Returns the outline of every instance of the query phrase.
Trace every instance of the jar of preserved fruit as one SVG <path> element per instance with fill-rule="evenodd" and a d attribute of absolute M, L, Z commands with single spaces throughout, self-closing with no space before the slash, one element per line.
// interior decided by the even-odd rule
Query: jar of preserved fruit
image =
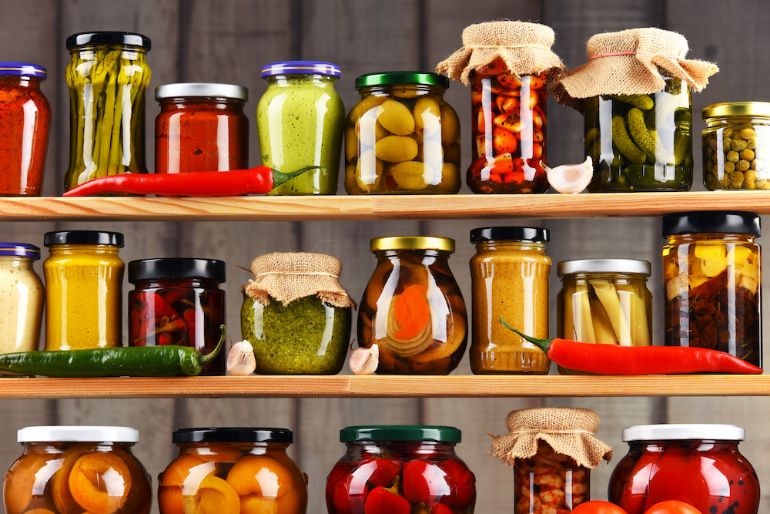
<path fill-rule="evenodd" d="M 375 426 L 349 426 L 340 431 L 340 441 L 347 445 L 347 450 L 328 476 L 326 486 L 326 501 L 329 514 L 355 514 L 378 513 L 407 514 L 412 513 L 473 514 L 476 496 L 475 476 L 455 452 L 455 446 L 461 441 L 461 433 L 457 428 L 441 426 Z"/>
<path fill-rule="evenodd" d="M 359 307 L 358 326 L 358 345 L 367 349 L 376 344 L 379 349 L 379 366 L 376 372 L 387 374 L 447 374 L 456 368 L 465 350 L 467 337 L 467 317 L 465 304 L 460 290 L 449 267 L 448 258 L 454 251 L 454 239 L 435 237 L 384 237 L 372 239 L 370 249 L 377 257 L 377 265 L 369 281 Z"/>
<path fill-rule="evenodd" d="M 261 75 L 268 83 L 268 88 L 259 100 L 257 111 L 257 118 L 262 164 L 284 173 L 291 173 L 309 167 L 313 168 L 275 188 L 268 195 L 332 195 L 337 193 L 338 177 L 345 109 L 334 85 L 341 75 L 340 67 L 332 63 L 320 61 L 284 61 L 271 63 L 262 68 Z"/>
<path fill-rule="evenodd" d="M 746 212 L 690 212 L 666 215 L 663 219 L 663 236 L 668 239 L 663 249 L 663 262 L 666 297 L 665 322 L 666 332 L 665 345 L 703 347 L 727 352 L 757 366 L 762 367 L 761 320 L 761 262 L 760 247 L 755 241 L 761 234 L 759 215 Z"/>
<path fill-rule="evenodd" d="M 734 189 L 743 190 L 761 190 L 770 189 L 770 167 L 767 162 L 770 157 L 770 102 L 726 102 L 713 104 L 703 108 L 703 118 L 707 125 L 702 134 L 704 184 L 710 190 Z"/>
<path fill-rule="evenodd" d="M 111 514 L 149 514 L 152 502 L 152 490 L 150 478 L 145 469 L 133 454 L 131 448 L 138 440 L 138 432 L 134 428 L 99 426 L 38 426 L 19 429 L 17 440 L 24 445 L 24 453 L 13 464 L 4 477 L 4 505 L 6 514 L 66 514 L 80 512 Z"/>
<path fill-rule="evenodd" d="M 89 32 L 76 34 L 67 38 L 66 46 L 72 57 L 66 69 L 66 81 L 70 91 L 70 162 L 65 177 L 65 190 L 95 178 L 124 173 L 146 173 L 145 152 L 145 92 L 152 76 L 145 58 L 151 47 L 150 39 L 140 34 L 121 32 Z"/>
<path fill-rule="evenodd" d="M 51 114 L 49 103 L 40 88 L 40 83 L 47 78 L 46 68 L 35 64 L 23 62 L 0 62 L 0 195 L 19 196 L 40 196 L 44 172 Z"/>
<path fill-rule="evenodd" d="M 158 495 L 160 514 L 236 514 L 240 513 L 305 514 L 307 507 L 307 477 L 285 452 L 293 441 L 292 431 L 280 428 L 229 428 L 186 428 L 175 431 L 171 440 L 179 447 L 179 454 L 160 475 Z"/>
<path fill-rule="evenodd" d="M 712 514 L 757 514 L 760 500 L 760 484 L 754 469 L 738 448 L 739 442 L 744 440 L 744 429 L 730 425 L 671 425 L 632 426 L 623 431 L 623 440 L 629 444 L 629 452 L 616 466 L 611 476 L 609 488 L 609 500 L 623 508 L 629 514 L 642 514 L 658 502 L 673 500 L 681 501 L 693 506 L 700 512 Z"/>
<path fill-rule="evenodd" d="M 477 374 L 498 373 L 508 374 L 516 373 L 548 374 L 550 361 L 544 352 L 500 324 L 501 319 L 535 337 L 544 338 L 548 337 L 549 301 L 549 274 L 552 260 L 545 253 L 550 234 L 547 229 L 531 227 L 490 227 L 471 230 L 470 239 L 476 246 L 476 253 L 470 262 L 472 282 L 472 342 L 470 352 L 472 371 Z"/>
<path fill-rule="evenodd" d="M 176 83 L 157 87 L 155 96 L 162 110 L 155 119 L 155 173 L 177 173 L 207 171 L 228 171 L 248 168 L 248 120 L 242 109 L 248 97 L 247 88 L 235 85 L 212 83 Z"/>
<path fill-rule="evenodd" d="M 220 260 L 191 258 L 164 258 L 131 261 L 128 266 L 128 281 L 136 286 L 129 294 L 129 346 L 179 345 L 193 347 L 205 355 L 216 349 L 225 320 L 225 293 L 219 287 L 225 280 L 225 262 Z M 203 368 L 203 374 L 222 376 L 225 372 L 225 351 L 220 351 L 215 359 Z"/>
<path fill-rule="evenodd" d="M 448 78 L 432 73 L 414 72 L 386 72 L 368 74 L 358 77 L 355 84 L 362 98 L 348 114 L 345 132 L 346 189 L 349 194 L 402 194 L 457 193 L 461 186 L 459 170 L 460 162 L 460 124 L 454 109 L 444 101 L 443 94 L 449 86 Z"/>
<path fill-rule="evenodd" d="M 46 350 L 63 350 L 114 347 L 122 345 L 121 331 L 122 291 L 124 264 L 118 255 L 124 239 L 122 234 L 113 232 L 83 231 L 46 232 L 44 242 L 50 253 L 43 265 L 46 285 Z"/>
<path fill-rule="evenodd" d="M 38 350 L 44 295 L 43 283 L 33 267 L 34 262 L 40 258 L 40 248 L 30 244 L 7 242 L 0 242 L 0 307 L 0 331 L 3 335 L 0 345 L 0 353 L 27 352 Z"/>

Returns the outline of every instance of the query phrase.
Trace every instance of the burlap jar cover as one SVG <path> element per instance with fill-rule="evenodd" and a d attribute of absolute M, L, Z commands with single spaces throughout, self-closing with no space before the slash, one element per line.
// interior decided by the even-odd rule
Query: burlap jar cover
<path fill-rule="evenodd" d="M 335 307 L 353 307 L 354 303 L 339 282 L 339 276 L 341 272 L 341 261 L 335 257 L 323 254 L 298 252 L 300 253 L 273 253 L 260 256 L 254 259 L 251 265 L 251 270 L 254 276 L 244 287 L 246 295 L 267 306 L 271 298 L 286 305 L 294 300 L 310 296 L 315 296 L 325 303 Z"/>
<path fill-rule="evenodd" d="M 554 31 L 549 27 L 541 24 L 516 21 L 497 21 L 470 25 L 463 30 L 462 37 L 463 47 L 458 50 L 436 66 L 436 71 L 468 85 L 472 72 L 482 72 L 499 58 L 507 67 L 509 73 L 518 76 L 529 74 L 547 73 L 551 79 L 557 77 L 564 68 L 562 61 L 551 49 L 554 43 Z"/>
<path fill-rule="evenodd" d="M 536 408 L 511 411 L 505 421 L 510 433 L 502 436 L 493 436 L 492 454 L 510 465 L 515 465 L 518 459 L 529 459 L 537 454 L 539 441 L 547 443 L 556 453 L 570 457 L 580 466 L 593 469 L 600 464 L 602 460 L 610 460 L 612 456 L 612 449 L 596 437 L 595 433 L 599 427 L 599 417 L 594 411 L 587 409 L 561 408 Z"/>

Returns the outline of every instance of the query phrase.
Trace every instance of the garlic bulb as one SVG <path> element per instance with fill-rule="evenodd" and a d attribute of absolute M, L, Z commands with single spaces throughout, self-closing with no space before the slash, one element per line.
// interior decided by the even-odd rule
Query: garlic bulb
<path fill-rule="evenodd" d="M 228 375 L 245 376 L 253 374 L 256 368 L 256 361 L 252 345 L 248 341 L 244 340 L 232 345 L 228 354 L 226 367 Z"/>
<path fill-rule="evenodd" d="M 357 375 L 370 375 L 376 372 L 379 362 L 379 348 L 376 343 L 369 348 L 358 348 L 351 351 L 349 361 L 349 365 L 352 372 Z"/>
<path fill-rule="evenodd" d="M 544 166 L 547 176 L 548 181 L 552 188 L 560 193 L 569 194 L 573 194 L 580 193 L 585 190 L 591 181 L 593 174 L 593 164 L 590 155 L 585 162 L 579 164 L 563 165 L 552 168 Z"/>

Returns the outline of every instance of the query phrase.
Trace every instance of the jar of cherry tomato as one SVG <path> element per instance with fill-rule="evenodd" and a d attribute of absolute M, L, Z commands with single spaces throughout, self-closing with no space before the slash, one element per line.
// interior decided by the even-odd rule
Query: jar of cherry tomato
<path fill-rule="evenodd" d="M 185 428 L 174 432 L 172 440 L 179 448 L 179 454 L 160 475 L 159 500 L 160 514 L 236 514 L 240 513 L 305 514 L 307 507 L 307 477 L 286 453 L 286 449 L 294 441 L 291 430 L 279 428 Z"/>
<path fill-rule="evenodd" d="M 670 425 L 655 425 L 633 426 L 623 431 L 623 440 L 629 444 L 629 452 L 617 465 L 610 479 L 609 500 L 623 508 L 630 514 L 641 514 L 660 501 L 677 500 L 693 505 L 700 512 L 711 514 L 757 514 L 760 498 L 760 485 L 754 469 L 738 448 L 739 442 L 744 440 L 744 429 L 731 425 Z"/>
<path fill-rule="evenodd" d="M 238 85 L 211 83 L 179 83 L 159 86 L 156 90 L 156 97 L 162 109 L 155 121 L 156 138 L 155 169 L 157 173 L 178 173 L 204 171 L 228 171 L 248 168 L 248 120 L 243 110 L 248 94 L 247 88 Z"/>
<path fill-rule="evenodd" d="M 192 258 L 165 258 L 130 261 L 128 268 L 129 282 L 135 285 L 135 289 L 129 293 L 129 346 L 178 345 L 196 348 L 204 355 L 214 351 L 221 336 L 221 327 L 225 321 L 225 293 L 219 287 L 225 280 L 225 263 L 220 260 Z M 225 374 L 225 351 L 220 351 L 216 358 L 203 369 L 203 374 Z"/>
<path fill-rule="evenodd" d="M 401 514 L 420 513 L 443 514 L 472 514 L 476 497 L 475 476 L 455 452 L 455 445 L 461 441 L 461 433 L 457 428 L 441 426 L 351 426 L 340 431 L 340 440 L 347 445 L 347 452 L 337 463 L 327 478 L 326 493 L 328 514 L 361 514 L 378 513 Z"/>

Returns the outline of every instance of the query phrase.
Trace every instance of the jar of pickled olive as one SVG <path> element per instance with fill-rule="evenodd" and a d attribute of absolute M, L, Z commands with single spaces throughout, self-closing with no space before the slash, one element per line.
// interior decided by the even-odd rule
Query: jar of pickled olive
<path fill-rule="evenodd" d="M 313 168 L 273 189 L 268 195 L 336 195 L 345 111 L 342 101 L 335 88 L 335 83 L 341 76 L 341 69 L 333 63 L 318 61 L 283 61 L 268 64 L 261 69 L 261 75 L 268 83 L 268 88 L 259 100 L 257 111 L 257 118 L 262 164 L 284 173 L 291 173 L 309 167 Z"/>
<path fill-rule="evenodd" d="M 46 68 L 35 64 L 23 62 L 0 62 L 0 195 L 17 196 L 40 196 L 42 186 L 50 124 L 51 112 L 49 104 L 40 87 L 40 83 L 47 78 Z"/>
<path fill-rule="evenodd" d="M 455 452 L 455 447 L 461 440 L 461 432 L 454 427 L 417 425 L 411 426 L 349 426 L 340 431 L 340 441 L 347 445 L 346 453 L 336 464 L 327 478 L 326 489 L 326 503 L 329 514 L 357 514 L 380 513 L 404 514 L 417 513 L 450 514 L 473 514 L 476 497 L 475 476 Z"/>
<path fill-rule="evenodd" d="M 443 94 L 449 86 L 448 78 L 433 73 L 411 72 L 388 72 L 362 75 L 355 82 L 362 99 L 348 113 L 345 131 L 346 189 L 349 194 L 398 194 L 457 193 L 461 186 L 459 170 L 460 162 L 460 124 L 454 109 L 444 101 Z"/>
<path fill-rule="evenodd" d="M 591 157 L 594 164 L 594 175 L 588 190 L 594 192 L 655 191 L 686 191 L 691 188 L 693 179 L 693 164 L 691 130 L 692 120 L 692 108 L 691 93 L 687 83 L 680 79 L 667 77 L 663 91 L 644 95 L 604 95 L 587 99 L 584 108 L 585 135 L 584 140 L 586 154 Z"/>
<path fill-rule="evenodd" d="M 132 447 L 138 440 L 138 430 L 126 427 L 94 426 L 36 426 L 19 429 L 17 439 L 24 447 L 24 452 L 13 464 L 6 474 L 3 489 L 5 514 L 64 514 L 84 512 L 110 514 L 149 514 L 152 503 L 152 490 L 150 478 L 142 464 L 132 453 Z"/>
<path fill-rule="evenodd" d="M 65 177 L 65 191 L 91 179 L 125 173 L 146 173 L 145 152 L 145 92 L 152 76 L 145 58 L 151 47 L 150 39 L 140 34 L 121 32 L 90 32 L 76 34 L 67 38 L 66 45 L 71 57 L 65 72 L 66 82 L 70 91 L 70 162 Z"/>
<path fill-rule="evenodd" d="M 535 374 L 548 374 L 550 361 L 544 352 L 503 326 L 500 319 L 534 337 L 548 338 L 549 308 L 549 274 L 552 260 L 546 254 L 546 245 L 551 233 L 546 229 L 531 227 L 490 227 L 471 230 L 470 239 L 476 246 L 476 253 L 470 262 L 472 282 L 472 342 L 470 352 L 472 371 L 477 374 L 501 373 L 506 374 L 530 373 Z"/>
<path fill-rule="evenodd" d="M 155 96 L 160 105 L 161 111 L 155 119 L 155 173 L 178 173 L 204 171 L 228 171 L 248 168 L 248 120 L 242 108 L 248 97 L 248 90 L 242 86 L 212 83 L 176 83 L 157 87 Z"/>
<path fill-rule="evenodd" d="M 122 345 L 121 331 L 122 291 L 124 263 L 119 256 L 119 250 L 123 245 L 124 239 L 122 234 L 113 232 L 85 231 L 63 231 L 45 233 L 44 242 L 50 253 L 43 266 L 46 286 L 46 350 L 63 350 L 114 347 Z"/>
<path fill-rule="evenodd" d="M 547 73 L 518 76 L 507 71 L 506 65 L 486 66 L 484 73 L 474 72 L 471 79 L 472 109 L 472 161 L 467 173 L 467 183 L 474 193 L 543 193 L 549 188 L 543 164 L 545 160 L 547 86 Z"/>
<path fill-rule="evenodd" d="M 358 345 L 367 349 L 377 343 L 379 350 L 379 365 L 376 372 L 384 374 L 447 374 L 456 368 L 465 350 L 467 337 L 467 318 L 465 304 L 460 290 L 449 267 L 448 258 L 454 251 L 454 240 L 440 237 L 384 237 L 371 240 L 370 249 L 377 257 L 377 265 L 370 279 L 359 306 L 358 327 Z"/>
<path fill-rule="evenodd" d="M 744 429 L 731 425 L 670 425 L 631 426 L 623 431 L 623 441 L 629 443 L 629 451 L 617 464 L 610 479 L 609 500 L 631 514 L 642 514 L 655 504 L 665 501 L 681 501 L 691 505 L 699 512 L 714 514 L 759 514 L 760 484 L 754 468 L 738 449 L 739 443 L 744 440 Z"/>
<path fill-rule="evenodd" d="M 663 266 L 666 296 L 665 321 L 665 345 L 702 347 L 727 352 L 760 367 L 762 366 L 761 317 L 761 258 L 760 247 L 755 241 L 761 234 L 759 215 L 746 212 L 691 212 L 666 215 L 663 219 L 663 236 L 668 240 L 663 248 Z"/>
<path fill-rule="evenodd" d="M 702 134 L 704 184 L 710 190 L 734 189 L 743 190 L 761 190 L 770 189 L 770 167 L 767 162 L 770 157 L 770 102 L 726 102 L 709 105 L 703 109 L 703 118 L 707 125 Z"/>
<path fill-rule="evenodd" d="M 44 288 L 40 278 L 33 268 L 34 262 L 40 258 L 40 248 L 30 244 L 7 242 L 0 242 L 0 333 L 4 334 L 0 342 L 0 353 L 27 352 L 38 350 L 44 298 Z"/>
<path fill-rule="evenodd" d="M 128 266 L 128 279 L 136 288 L 128 294 L 129 310 L 129 346 L 179 345 L 193 347 L 205 355 L 215 350 L 220 339 L 221 327 L 225 322 L 225 294 L 219 285 L 225 282 L 225 264 L 222 260 L 190 258 L 162 258 L 131 261 Z M 225 349 L 221 349 L 215 359 L 203 368 L 203 375 L 225 375 Z"/>
<path fill-rule="evenodd" d="M 175 431 L 171 439 L 179 448 L 179 454 L 160 475 L 158 495 L 160 514 L 262 514 L 305 514 L 307 507 L 307 477 L 285 452 L 293 441 L 292 431 L 280 428 L 186 428 Z"/>

